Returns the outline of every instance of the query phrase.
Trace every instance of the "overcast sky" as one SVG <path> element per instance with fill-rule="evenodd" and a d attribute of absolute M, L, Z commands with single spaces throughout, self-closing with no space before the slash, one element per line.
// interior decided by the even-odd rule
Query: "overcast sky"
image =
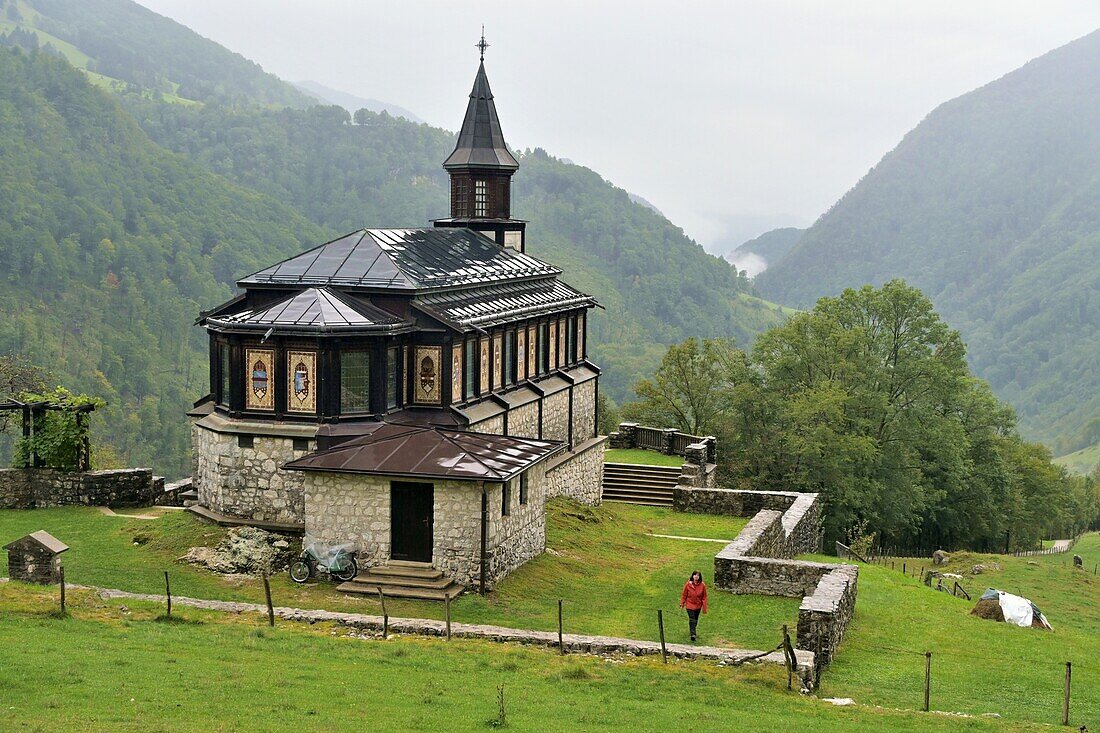
<path fill-rule="evenodd" d="M 1094 0 L 912 0 L 903 3 L 884 0 L 727 0 L 723 2 L 598 2 L 594 0 L 510 0 L 454 2 L 449 0 L 137 0 L 293 81 L 314 80 L 342 91 L 403 106 L 431 124 L 453 130 L 460 125 L 477 64 L 476 42 L 483 22 L 490 47 L 485 61 L 507 140 L 512 147 L 536 146 L 594 169 L 615 184 L 648 199 L 705 246 L 727 249 L 774 226 L 811 224 L 936 105 L 993 80 L 1037 56 L 1100 27 L 1100 4 Z"/>

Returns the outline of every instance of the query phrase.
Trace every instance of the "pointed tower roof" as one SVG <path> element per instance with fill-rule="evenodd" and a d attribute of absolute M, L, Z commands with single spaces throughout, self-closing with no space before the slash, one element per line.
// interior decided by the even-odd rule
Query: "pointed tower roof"
<path fill-rule="evenodd" d="M 494 169 L 505 171 L 513 171 L 519 168 L 518 162 L 508 149 L 504 139 L 482 58 L 470 95 L 468 106 L 455 149 L 442 165 L 447 169 L 468 168 Z M 480 46 L 484 52 L 484 37 Z"/>

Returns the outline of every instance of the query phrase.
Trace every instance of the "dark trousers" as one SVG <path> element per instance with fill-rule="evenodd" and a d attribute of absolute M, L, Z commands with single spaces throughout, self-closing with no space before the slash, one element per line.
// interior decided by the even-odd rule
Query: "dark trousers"
<path fill-rule="evenodd" d="M 696 635 L 696 631 L 701 609 L 686 609 L 688 614 L 690 633 L 693 640 Z"/>

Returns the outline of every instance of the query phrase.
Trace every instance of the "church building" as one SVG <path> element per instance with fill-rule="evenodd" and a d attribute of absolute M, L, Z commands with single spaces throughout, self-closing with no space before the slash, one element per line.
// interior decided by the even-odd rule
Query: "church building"
<path fill-rule="evenodd" d="M 483 54 L 455 148 L 443 164 L 450 177 L 450 213 L 427 228 L 357 230 L 242 278 L 238 297 L 199 315 L 210 344 L 210 393 L 191 410 L 196 513 L 221 521 L 241 521 L 304 532 L 306 540 L 354 544 L 363 576 L 345 587 L 374 591 L 379 578 L 411 578 L 406 586 L 452 594 L 469 585 L 484 590 L 545 549 L 545 503 L 562 495 L 593 504 L 601 499 L 603 438 L 597 435 L 598 368 L 587 359 L 587 317 L 596 300 L 560 281 L 561 270 L 526 253 L 526 223 L 512 217 L 512 180 L 520 164 L 505 142 L 485 70 Z"/>

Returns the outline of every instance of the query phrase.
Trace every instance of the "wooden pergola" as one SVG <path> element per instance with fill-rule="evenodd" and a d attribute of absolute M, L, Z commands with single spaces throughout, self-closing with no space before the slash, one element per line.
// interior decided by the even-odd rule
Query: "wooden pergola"
<path fill-rule="evenodd" d="M 25 402 L 12 398 L 0 403 L 0 411 L 20 411 L 22 415 L 22 433 L 24 438 L 30 440 L 31 450 L 26 459 L 25 468 L 44 467 L 44 462 L 35 450 L 33 440 L 36 430 L 36 422 L 48 411 L 54 411 L 74 413 L 77 425 L 80 432 L 80 440 L 77 446 L 77 470 L 82 471 L 90 470 L 90 443 L 88 429 L 87 416 L 97 408 L 94 404 L 76 405 L 44 401 Z"/>

